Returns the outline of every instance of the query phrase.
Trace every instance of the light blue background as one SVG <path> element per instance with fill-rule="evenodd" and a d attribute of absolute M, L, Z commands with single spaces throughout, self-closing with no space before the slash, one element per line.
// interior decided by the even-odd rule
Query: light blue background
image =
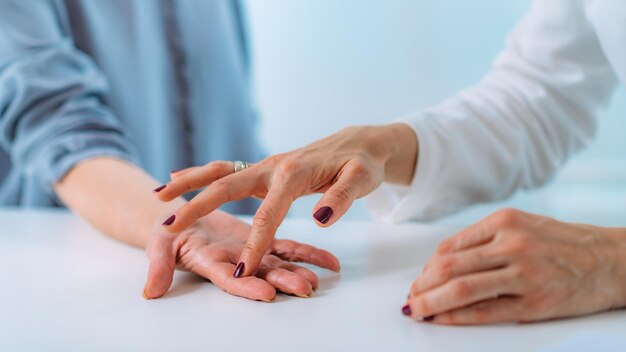
<path fill-rule="evenodd" d="M 385 123 L 408 112 L 430 106 L 479 80 L 503 45 L 506 35 L 529 8 L 530 0 L 417 1 L 409 0 L 344 1 L 322 0 L 248 0 L 248 6 L 257 99 L 263 119 L 263 136 L 270 153 L 290 150 L 327 135 L 347 125 Z M 510 201 L 494 205 L 474 207 L 445 221 L 456 223 L 470 223 L 501 206 L 512 206 L 569 220 L 602 224 L 626 224 L 626 98 L 621 88 L 604 119 L 596 140 L 586 151 L 575 157 L 550 185 L 538 191 L 517 195 Z M 298 200 L 290 213 L 295 216 L 309 216 L 318 196 Z M 347 216 L 354 219 L 368 217 L 360 201 Z"/>

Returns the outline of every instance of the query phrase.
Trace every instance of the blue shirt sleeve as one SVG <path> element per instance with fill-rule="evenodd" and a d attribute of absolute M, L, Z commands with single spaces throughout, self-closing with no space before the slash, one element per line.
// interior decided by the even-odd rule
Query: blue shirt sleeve
<path fill-rule="evenodd" d="M 63 10 L 57 2 L 47 1 L 0 0 L 0 145 L 10 156 L 12 166 L 21 173 L 35 178 L 44 190 L 52 194 L 52 186 L 76 164 L 88 158 L 99 156 L 110 156 L 138 163 L 137 152 L 123 126 L 105 102 L 108 89 L 107 81 L 92 59 L 74 47 L 71 35 L 64 26 Z"/>

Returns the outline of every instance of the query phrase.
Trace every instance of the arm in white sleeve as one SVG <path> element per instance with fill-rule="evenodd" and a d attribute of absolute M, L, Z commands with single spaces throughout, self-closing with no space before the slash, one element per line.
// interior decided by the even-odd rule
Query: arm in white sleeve
<path fill-rule="evenodd" d="M 498 200 L 508 197 L 518 189 L 532 189 L 546 183 L 573 153 L 581 149 L 594 135 L 600 109 L 607 105 L 616 83 L 616 77 L 587 18 L 583 1 L 561 0 L 543 0 L 535 2 L 530 14 L 524 18 L 508 39 L 506 47 L 496 60 L 491 71 L 481 82 L 434 108 L 408 116 L 405 120 L 415 131 L 419 141 L 418 160 L 414 178 L 410 187 L 401 187 L 385 184 L 369 197 L 369 205 L 373 213 L 390 221 L 414 220 L 430 220 L 456 211 L 475 203 Z"/>

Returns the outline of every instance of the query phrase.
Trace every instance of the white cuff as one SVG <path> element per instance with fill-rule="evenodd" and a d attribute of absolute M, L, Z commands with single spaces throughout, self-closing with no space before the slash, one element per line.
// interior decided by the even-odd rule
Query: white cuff
<path fill-rule="evenodd" d="M 400 222 L 410 220 L 426 221 L 432 220 L 440 215 L 443 210 L 438 207 L 432 191 L 436 186 L 443 164 L 444 144 L 439 142 L 427 117 L 419 113 L 412 113 L 396 121 L 405 123 L 411 127 L 418 137 L 418 158 L 413 179 L 410 186 L 401 186 L 388 183 L 384 183 L 377 189 L 365 198 L 368 211 L 372 217 L 388 222 Z"/>

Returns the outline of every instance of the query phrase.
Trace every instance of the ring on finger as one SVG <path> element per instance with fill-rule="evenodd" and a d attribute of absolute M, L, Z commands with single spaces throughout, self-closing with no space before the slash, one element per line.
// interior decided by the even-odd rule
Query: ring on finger
<path fill-rule="evenodd" d="M 250 165 L 248 162 L 244 161 L 233 161 L 233 167 L 234 173 L 247 169 Z"/>

